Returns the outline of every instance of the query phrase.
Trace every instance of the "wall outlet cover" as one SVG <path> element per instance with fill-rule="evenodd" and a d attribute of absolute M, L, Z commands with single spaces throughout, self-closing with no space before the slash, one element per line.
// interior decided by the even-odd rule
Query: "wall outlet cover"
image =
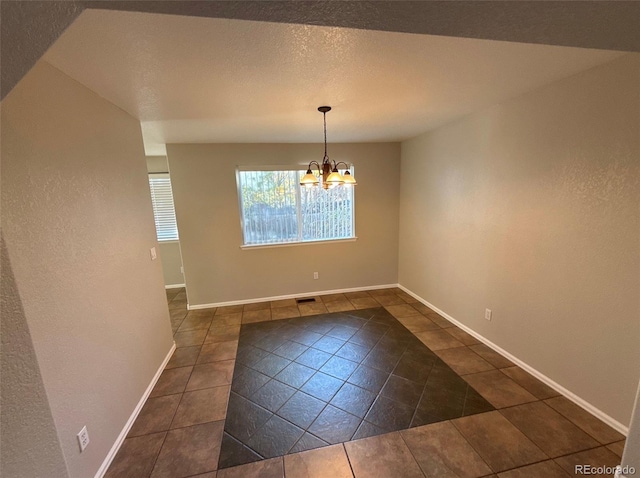
<path fill-rule="evenodd" d="M 80 453 L 84 451 L 88 445 L 90 441 L 86 425 L 85 425 L 77 435 L 79 445 L 80 449 Z"/>

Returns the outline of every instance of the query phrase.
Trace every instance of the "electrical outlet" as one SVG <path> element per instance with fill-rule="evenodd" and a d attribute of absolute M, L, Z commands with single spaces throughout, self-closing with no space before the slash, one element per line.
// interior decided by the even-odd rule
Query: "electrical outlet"
<path fill-rule="evenodd" d="M 485 319 L 489 321 L 491 321 L 492 317 L 492 313 L 491 309 L 485 309 Z"/>
<path fill-rule="evenodd" d="M 88 445 L 90 441 L 88 433 L 86 426 L 85 425 L 77 435 L 79 445 L 80 449 L 80 453 L 84 451 Z"/>
<path fill-rule="evenodd" d="M 184 268 L 182 265 L 180 268 L 181 273 L 184 274 Z"/>
<path fill-rule="evenodd" d="M 319 279 L 319 275 L 318 272 L 314 272 L 313 274 L 313 278 L 315 279 Z"/>
<path fill-rule="evenodd" d="M 156 260 L 157 256 L 156 249 L 155 247 L 152 247 L 150 250 L 151 261 Z"/>

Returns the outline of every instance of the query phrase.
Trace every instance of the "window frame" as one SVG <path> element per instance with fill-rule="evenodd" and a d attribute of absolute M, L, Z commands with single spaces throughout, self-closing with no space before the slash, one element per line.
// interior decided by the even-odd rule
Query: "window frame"
<path fill-rule="evenodd" d="M 150 191 L 150 196 L 152 204 L 152 208 L 154 219 L 154 225 L 156 232 L 156 238 L 159 243 L 164 243 L 179 242 L 179 231 L 177 223 L 177 216 L 175 210 L 175 205 L 173 192 L 170 175 L 168 172 L 148 172 L 148 179 Z M 175 234 L 168 238 L 160 238 L 159 236 L 157 214 L 155 197 L 152 184 L 152 179 L 165 179 L 169 180 L 169 191 L 171 199 L 171 206 L 173 218 L 173 223 Z"/>
<path fill-rule="evenodd" d="M 240 249 L 253 249 L 298 246 L 327 243 L 354 242 L 359 238 L 356 234 L 356 207 L 355 188 L 353 188 L 352 196 L 351 225 L 352 236 L 339 238 L 327 239 L 300 240 L 274 243 L 248 244 L 245 243 L 245 221 L 241 185 L 240 172 L 286 171 L 292 171 L 298 173 L 298 181 L 308 168 L 307 164 L 297 164 L 293 165 L 248 165 L 236 166 L 236 187 L 238 198 L 238 209 L 240 225 L 241 241 Z M 300 187 L 298 183 L 296 193 L 296 211 L 299 223 L 298 230 L 301 231 L 301 218 Z M 353 165 L 350 170 L 353 172 Z"/>

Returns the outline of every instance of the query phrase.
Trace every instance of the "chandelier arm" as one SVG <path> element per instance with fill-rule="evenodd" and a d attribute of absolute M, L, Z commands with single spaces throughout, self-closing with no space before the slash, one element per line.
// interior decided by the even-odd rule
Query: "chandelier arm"
<path fill-rule="evenodd" d="M 314 165 L 315 165 L 317 169 L 319 174 L 322 172 L 320 164 L 316 161 L 314 160 L 310 162 L 308 166 L 308 170 L 311 170 L 311 166 Z"/>
<path fill-rule="evenodd" d="M 346 163 L 342 161 L 338 161 L 340 162 L 334 162 L 334 165 L 336 169 L 341 164 L 343 164 L 344 165 L 346 170 L 349 170 L 350 168 L 350 166 Z"/>

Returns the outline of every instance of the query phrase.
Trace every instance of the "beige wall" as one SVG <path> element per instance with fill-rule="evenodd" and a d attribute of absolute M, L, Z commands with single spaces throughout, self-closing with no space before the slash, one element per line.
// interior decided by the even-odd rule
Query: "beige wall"
<path fill-rule="evenodd" d="M 172 340 L 160 261 L 151 262 L 148 248 L 157 246 L 139 122 L 44 62 L 39 62 L 2 103 L 2 226 L 16 287 L 24 311 L 21 326 L 27 328 L 30 336 L 22 335 L 24 351 L 34 351 L 62 453 L 71 478 L 94 476 L 170 349 Z M 51 459 L 38 449 L 25 448 L 15 460 L 25 466 L 15 476 L 46 476 L 32 473 L 28 461 L 42 462 Z M 47 416 L 44 403 L 34 403 L 25 391 L 23 414 Z M 76 435 L 87 424 L 91 442 L 88 448 L 80 455 Z M 19 435 L 20 430 L 2 428 L 3 440 Z"/>
<path fill-rule="evenodd" d="M 164 242 L 159 242 L 159 257 L 162 264 L 164 283 L 167 286 L 184 285 L 184 276 L 182 272 L 182 263 L 180 247 L 180 243 L 177 241 L 168 241 Z"/>
<path fill-rule="evenodd" d="M 628 55 L 616 61 L 553 84 L 402 143 L 399 280 L 401 284 L 623 424 L 628 425 L 640 371 L 640 311 L 639 307 L 640 273 L 639 235 L 640 173 L 640 69 L 638 55 Z M 493 321 L 484 320 L 484 308 L 493 309 Z"/>
<path fill-rule="evenodd" d="M 50 476 L 60 478 L 68 476 L 63 454 L 58 439 L 42 378 L 28 328 L 22 304 L 19 297 L 3 237 L 1 241 L 0 308 L 1 345 L 0 364 L 0 400 L 1 404 L 0 423 L 0 470 L 4 476 L 19 478 L 33 478 Z"/>
<path fill-rule="evenodd" d="M 164 282 L 166 286 L 184 284 L 184 276 L 182 272 L 182 261 L 179 241 L 167 241 L 159 243 L 159 257 L 162 263 Z M 164 156 L 146 156 L 147 169 L 149 173 L 169 173 L 167 158 Z"/>
<path fill-rule="evenodd" d="M 356 188 L 356 231 L 358 241 L 240 250 L 242 242 L 235 171 L 237 165 L 276 165 L 299 164 L 321 159 L 323 146 L 319 144 L 219 144 L 167 145 L 167 149 L 183 257 L 189 305 L 196 305 L 319 291 L 397 283 L 399 162 L 399 143 L 376 143 L 372 144 L 329 144 L 329 153 L 332 159 L 354 163 L 358 184 Z M 319 280 L 313 280 L 313 271 L 319 272 Z M 334 266 L 336 257 L 341 262 L 341 266 Z"/>

